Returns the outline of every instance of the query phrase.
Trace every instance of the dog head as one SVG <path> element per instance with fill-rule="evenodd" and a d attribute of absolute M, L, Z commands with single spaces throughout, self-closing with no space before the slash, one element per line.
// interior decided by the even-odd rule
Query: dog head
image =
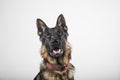
<path fill-rule="evenodd" d="M 41 19 L 37 19 L 36 23 L 37 21 L 37 24 L 38 34 L 42 43 L 42 46 L 43 44 L 46 48 L 47 53 L 52 57 L 57 58 L 63 55 L 66 49 L 66 44 L 68 33 L 67 31 L 68 29 L 66 25 L 65 19 L 63 15 L 62 14 L 60 15 L 59 16 L 57 20 L 56 25 L 54 28 L 49 28 Z"/>

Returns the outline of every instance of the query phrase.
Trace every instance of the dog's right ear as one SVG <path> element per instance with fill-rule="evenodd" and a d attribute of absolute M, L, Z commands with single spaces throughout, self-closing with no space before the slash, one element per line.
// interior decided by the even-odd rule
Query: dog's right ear
<path fill-rule="evenodd" d="M 37 19 L 36 21 L 38 32 L 37 33 L 40 37 L 42 33 L 43 33 L 47 27 L 45 23 L 40 19 Z"/>

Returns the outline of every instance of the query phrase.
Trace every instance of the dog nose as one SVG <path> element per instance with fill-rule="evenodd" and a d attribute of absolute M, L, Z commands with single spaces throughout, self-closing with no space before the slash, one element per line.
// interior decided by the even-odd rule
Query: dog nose
<path fill-rule="evenodd" d="M 51 42 L 54 44 L 59 44 L 59 41 L 56 39 L 55 39 Z"/>
<path fill-rule="evenodd" d="M 55 41 L 54 39 L 54 43 L 58 43 L 60 42 L 56 39 Z"/>
<path fill-rule="evenodd" d="M 52 36 L 51 39 L 52 44 L 59 44 L 59 41 L 57 37 L 56 36 Z"/>

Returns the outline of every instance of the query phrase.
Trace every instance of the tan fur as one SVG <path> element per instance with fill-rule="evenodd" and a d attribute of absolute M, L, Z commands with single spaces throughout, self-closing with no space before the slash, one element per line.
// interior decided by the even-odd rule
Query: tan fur
<path fill-rule="evenodd" d="M 37 34 L 38 34 L 42 42 L 41 50 L 40 54 L 41 52 L 41 57 L 43 58 L 43 62 L 40 65 L 40 71 L 34 79 L 35 80 L 74 80 L 74 75 L 73 75 L 75 70 L 74 66 L 70 63 L 71 55 L 71 46 L 69 42 L 67 40 L 68 32 L 67 34 L 68 29 L 66 25 L 66 23 L 63 15 L 62 14 L 58 16 L 57 20 L 56 27 L 51 29 L 51 31 L 47 26 L 41 19 L 37 19 L 36 22 L 37 20 L 37 26 L 38 30 Z M 48 51 L 49 50 L 50 52 L 51 50 L 47 49 L 46 46 L 44 44 L 48 44 L 48 46 L 47 47 L 54 48 L 56 47 L 56 49 L 53 50 L 53 53 L 49 53 Z M 62 48 L 62 50 L 58 49 L 60 50 L 59 54 L 55 54 L 58 53 L 57 47 L 55 46 L 59 46 L 58 47 Z M 62 33 L 62 35 L 58 33 L 59 31 L 57 30 L 60 30 L 60 33 Z M 47 33 L 49 37 L 49 33 L 50 35 L 49 39 L 47 36 Z M 46 42 L 46 41 L 50 41 L 51 42 Z M 51 32 L 52 31 L 53 29 L 53 32 Z M 45 35 L 43 34 L 46 33 Z M 56 53 L 54 52 L 55 51 L 56 51 Z M 50 30 L 50 33 L 49 31 Z M 64 40 L 61 40 L 62 39 Z"/>
<path fill-rule="evenodd" d="M 68 80 L 73 77 L 74 71 L 74 66 L 73 68 L 72 64 L 69 64 L 67 68 L 68 69 L 66 69 L 63 71 L 52 71 L 47 68 L 45 64 L 42 63 L 40 67 L 43 69 L 41 70 L 45 70 L 43 73 L 44 78 L 48 80 L 61 80 L 62 77 L 62 80 Z"/>
<path fill-rule="evenodd" d="M 47 60 L 52 64 L 56 64 L 56 60 L 48 55 L 48 54 L 44 45 L 41 47 L 41 54 L 42 58 Z"/>
<path fill-rule="evenodd" d="M 63 58 L 60 58 L 59 60 L 62 64 L 66 64 L 69 63 L 69 56 L 71 53 L 71 48 L 70 43 L 66 41 L 66 50 Z M 44 45 L 42 45 L 41 50 L 41 54 L 42 58 L 46 59 L 47 60 L 52 64 L 57 64 L 57 63 L 56 59 L 53 58 L 48 55 L 50 54 L 48 54 Z"/>
<path fill-rule="evenodd" d="M 60 71 L 53 71 L 48 69 L 44 63 L 41 63 L 40 70 L 45 70 L 43 73 L 43 77 L 47 80 L 68 80 L 72 78 L 74 73 L 74 69 L 75 70 L 73 65 L 70 63 L 69 64 L 70 59 L 69 61 L 69 56 L 71 53 L 71 48 L 70 43 L 66 41 L 66 50 L 63 57 L 59 58 L 59 62 L 64 65 L 64 64 L 68 64 L 68 66 L 64 69 L 66 70 Z M 50 56 L 49 55 L 46 50 L 46 47 L 43 45 L 42 44 L 41 50 L 41 54 L 42 58 L 48 60 L 49 62 L 50 63 L 57 66 L 57 62 L 56 59 L 55 59 Z"/>

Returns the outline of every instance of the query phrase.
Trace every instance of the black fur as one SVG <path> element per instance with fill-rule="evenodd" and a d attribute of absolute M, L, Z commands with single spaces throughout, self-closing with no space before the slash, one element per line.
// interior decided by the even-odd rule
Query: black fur
<path fill-rule="evenodd" d="M 57 25 L 53 28 L 49 28 L 41 19 L 37 19 L 37 25 L 38 33 L 40 40 L 42 43 L 42 45 L 44 45 L 46 50 L 42 49 L 47 52 L 44 52 L 42 53 L 44 57 L 43 58 L 43 63 L 40 69 L 40 71 L 34 79 L 35 80 L 51 80 L 51 76 L 52 77 L 56 80 L 55 76 L 56 76 L 60 79 L 58 80 L 74 80 L 74 79 L 73 75 L 70 74 L 74 73 L 74 67 L 73 65 L 69 63 L 69 61 L 71 58 L 71 49 L 67 42 L 68 31 L 67 33 L 68 28 L 67 28 L 65 20 L 63 15 L 61 14 L 58 18 L 56 24 Z M 54 71 L 49 69 L 48 67 L 47 69 L 46 63 L 49 63 L 55 66 L 60 66 L 60 70 L 59 73 L 55 72 Z M 46 75 L 48 75 L 49 74 L 53 74 L 52 76 L 50 75 L 46 77 Z M 67 68 L 65 66 L 66 64 Z M 60 73 L 62 74 L 59 74 Z"/>
<path fill-rule="evenodd" d="M 66 45 L 65 41 L 67 40 L 68 33 L 67 32 L 67 28 L 64 17 L 62 16 L 64 15 L 60 15 L 58 18 L 56 25 L 54 28 L 48 28 L 46 24 L 40 19 L 37 19 L 37 23 L 38 33 L 42 33 L 40 34 L 39 34 L 41 42 L 42 42 L 42 44 L 46 46 L 47 50 L 47 51 L 51 57 L 57 58 L 58 57 L 62 56 L 66 48 L 66 46 L 64 45 Z M 53 50 L 58 50 L 56 49 L 61 49 L 61 51 L 59 54 L 55 54 L 54 55 Z"/>

